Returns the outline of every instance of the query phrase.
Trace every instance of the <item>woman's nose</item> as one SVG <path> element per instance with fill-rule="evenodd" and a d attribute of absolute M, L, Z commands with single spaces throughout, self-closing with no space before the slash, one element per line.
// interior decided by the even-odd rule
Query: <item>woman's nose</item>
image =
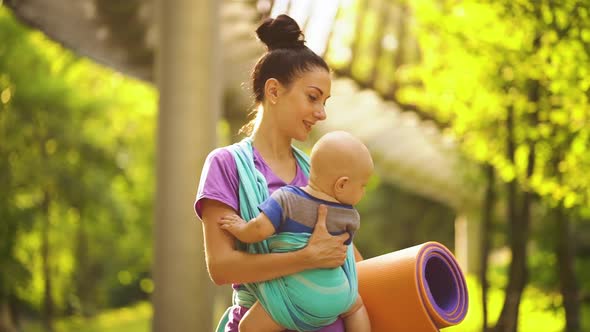
<path fill-rule="evenodd" d="M 314 117 L 315 117 L 319 120 L 325 120 L 327 116 L 324 107 L 321 107 L 321 109 L 314 112 Z"/>

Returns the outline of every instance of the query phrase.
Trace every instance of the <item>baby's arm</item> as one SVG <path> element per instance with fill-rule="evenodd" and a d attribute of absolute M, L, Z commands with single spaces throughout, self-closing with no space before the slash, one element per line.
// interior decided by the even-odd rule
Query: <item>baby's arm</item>
<path fill-rule="evenodd" d="M 245 221 L 237 215 L 227 215 L 223 217 L 218 221 L 221 225 L 221 229 L 226 230 L 236 237 L 239 240 L 245 243 L 254 243 L 259 242 L 267 238 L 271 235 L 275 233 L 275 229 L 271 221 L 264 213 L 260 213 L 257 217 L 247 222 Z"/>

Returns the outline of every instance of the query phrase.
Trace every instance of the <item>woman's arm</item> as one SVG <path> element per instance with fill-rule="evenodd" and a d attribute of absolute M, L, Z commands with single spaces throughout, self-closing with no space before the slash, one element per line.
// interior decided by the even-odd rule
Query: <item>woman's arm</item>
<path fill-rule="evenodd" d="M 258 282 L 296 273 L 307 269 L 336 267 L 342 265 L 346 257 L 346 247 L 343 243 L 349 237 L 347 233 L 336 236 L 330 235 L 326 228 L 325 221 L 327 210 L 325 206 L 321 206 L 318 210 L 318 221 L 307 246 L 301 250 L 287 253 L 251 254 L 237 250 L 235 246 L 235 239 L 228 233 L 222 230 L 217 221 L 227 214 L 236 214 L 235 210 L 220 202 L 205 198 L 202 202 L 202 215 L 205 251 L 208 270 L 211 278 L 215 284 Z"/>

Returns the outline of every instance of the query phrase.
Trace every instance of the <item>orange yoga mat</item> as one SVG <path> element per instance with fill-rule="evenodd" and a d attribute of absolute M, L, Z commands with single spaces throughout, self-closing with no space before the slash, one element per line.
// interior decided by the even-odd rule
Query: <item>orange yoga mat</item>
<path fill-rule="evenodd" d="M 442 328 L 458 324 L 463 320 L 467 312 L 468 304 L 468 296 L 464 276 L 452 253 L 442 244 L 435 242 L 426 243 L 359 262 L 357 266 L 359 285 L 359 291 L 370 317 L 373 332 L 427 332 L 438 331 Z"/>

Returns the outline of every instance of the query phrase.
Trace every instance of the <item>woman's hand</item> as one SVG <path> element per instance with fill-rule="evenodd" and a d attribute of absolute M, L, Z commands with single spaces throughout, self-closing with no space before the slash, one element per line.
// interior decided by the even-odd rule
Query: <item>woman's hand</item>
<path fill-rule="evenodd" d="M 331 235 L 328 231 L 326 225 L 327 207 L 321 204 L 318 208 L 318 216 L 314 231 L 311 236 L 307 246 L 301 251 L 304 251 L 311 268 L 334 268 L 343 265 L 345 261 L 347 253 L 347 246 L 343 243 L 351 236 L 347 233 L 339 235 Z"/>

